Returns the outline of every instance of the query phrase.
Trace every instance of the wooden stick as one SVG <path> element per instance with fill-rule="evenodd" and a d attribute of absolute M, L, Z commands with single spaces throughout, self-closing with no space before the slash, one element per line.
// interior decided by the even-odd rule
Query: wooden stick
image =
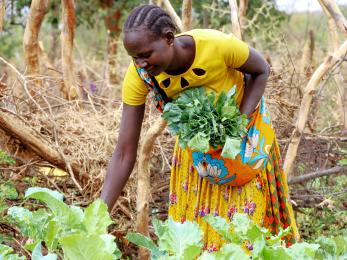
<path fill-rule="evenodd" d="M 347 21 L 346 19 L 341 12 L 334 0 L 319 0 L 320 4 L 325 6 L 326 10 L 327 9 L 337 25 L 347 40 Z"/>
<path fill-rule="evenodd" d="M 238 39 L 242 40 L 242 37 L 241 30 L 238 17 L 238 9 L 237 4 L 235 0 L 229 0 L 229 4 L 231 9 L 231 20 L 233 27 L 233 33 Z"/>
<path fill-rule="evenodd" d="M 327 176 L 332 174 L 336 174 L 341 172 L 347 169 L 346 167 L 342 166 L 336 166 L 332 168 L 327 170 L 319 171 L 303 175 L 294 177 L 291 177 L 288 181 L 288 183 L 289 185 L 298 183 L 309 180 L 324 176 Z"/>
<path fill-rule="evenodd" d="M 149 237 L 149 229 L 148 225 L 149 217 L 149 203 L 150 181 L 150 174 L 149 165 L 153 147 L 156 139 L 166 127 L 167 120 L 163 120 L 160 115 L 156 121 L 147 132 L 142 143 L 139 158 L 138 177 L 137 194 L 137 220 L 136 224 L 137 232 L 145 236 Z M 140 260 L 148 259 L 150 255 L 150 251 L 144 248 L 140 247 Z"/>
<path fill-rule="evenodd" d="M 182 11 L 182 24 L 183 30 L 181 31 L 185 32 L 188 31 L 192 29 L 191 23 L 192 19 L 192 0 L 183 0 Z"/>
<path fill-rule="evenodd" d="M 163 0 L 158 0 L 157 2 L 157 6 L 162 7 Z"/>
<path fill-rule="evenodd" d="M 315 89 L 325 74 L 332 68 L 340 61 L 344 58 L 347 52 L 347 41 L 333 54 L 329 54 L 325 60 L 315 72 L 306 87 L 305 91 L 300 107 L 296 124 L 296 129 L 294 130 L 292 135 L 293 137 L 288 147 L 285 160 L 284 167 L 284 171 L 288 179 L 290 175 L 291 169 L 293 165 L 295 160 L 298 147 L 300 142 L 301 136 L 304 131 L 311 104 L 312 98 L 315 93 Z"/>
<path fill-rule="evenodd" d="M 62 68 L 64 77 L 64 81 L 66 89 L 65 91 L 67 92 L 70 100 L 78 99 L 78 94 L 77 81 L 76 76 L 74 70 L 73 44 L 74 38 L 74 30 L 77 21 L 75 16 L 74 9 L 74 0 L 62 0 L 62 15 L 63 19 L 61 35 L 62 60 Z"/>
<path fill-rule="evenodd" d="M 164 4 L 167 9 L 168 12 L 180 30 L 183 31 L 182 21 L 181 20 L 173 8 L 169 0 L 162 0 Z"/>
<path fill-rule="evenodd" d="M 309 50 L 309 46 L 308 42 L 306 42 L 303 50 L 303 55 L 301 60 L 300 73 L 300 77 L 304 76 L 303 75 L 306 71 L 307 66 L 306 66 L 308 58 Z"/>
<path fill-rule="evenodd" d="M 38 76 L 42 75 L 39 62 L 38 47 L 38 39 L 40 28 L 42 24 L 45 15 L 47 11 L 48 1 L 46 0 L 33 0 L 31 4 L 30 9 L 28 20 L 26 24 L 23 40 L 23 49 L 25 62 L 27 69 L 27 75 Z M 41 79 L 38 79 L 33 82 L 43 88 L 43 83 Z M 29 93 L 33 96 L 35 93 Z"/>
<path fill-rule="evenodd" d="M 1 40 L 1 35 L 3 24 L 4 15 L 5 11 L 5 5 L 6 1 L 4 0 L 0 0 L 0 38 Z"/>
<path fill-rule="evenodd" d="M 336 115 L 338 121 L 342 123 L 347 123 L 347 118 L 346 111 L 344 107 L 344 101 L 345 93 L 344 84 L 344 80 L 341 73 L 341 72 L 340 68 L 338 72 L 334 74 L 334 77 L 338 90 L 336 94 L 336 99 L 338 108 L 338 112 Z M 333 52 L 337 51 L 338 47 L 338 36 L 337 29 L 335 21 L 328 10 L 322 2 L 322 0 L 318 0 L 324 12 L 327 17 L 329 24 L 329 37 L 331 49 L 332 53 Z"/>

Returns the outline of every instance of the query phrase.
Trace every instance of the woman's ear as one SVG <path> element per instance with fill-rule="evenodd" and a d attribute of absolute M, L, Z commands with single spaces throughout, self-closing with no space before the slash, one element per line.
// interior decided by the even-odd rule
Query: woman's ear
<path fill-rule="evenodd" d="M 173 44 L 175 38 L 175 34 L 171 31 L 169 30 L 165 32 L 165 37 L 164 35 L 166 42 L 167 40 L 167 42 L 169 46 Z"/>

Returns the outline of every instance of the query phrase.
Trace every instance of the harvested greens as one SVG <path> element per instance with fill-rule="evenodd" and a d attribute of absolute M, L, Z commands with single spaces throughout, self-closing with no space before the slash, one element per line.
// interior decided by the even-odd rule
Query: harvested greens
<path fill-rule="evenodd" d="M 162 115 L 162 119 L 167 119 L 170 133 L 179 136 L 179 144 L 182 149 L 186 149 L 187 146 L 193 150 L 207 153 L 210 149 L 209 145 L 215 150 L 219 149 L 218 144 L 223 149 L 221 155 L 225 158 L 235 159 L 236 155 L 241 151 L 241 138 L 247 135 L 246 127 L 249 123 L 246 115 L 239 116 L 239 107 L 235 104 L 236 85 L 226 95 L 224 91 L 220 94 L 215 106 L 216 93 L 214 92 L 207 96 L 204 87 L 198 87 L 190 88 L 179 94 L 179 97 L 172 102 L 167 104 Z"/>

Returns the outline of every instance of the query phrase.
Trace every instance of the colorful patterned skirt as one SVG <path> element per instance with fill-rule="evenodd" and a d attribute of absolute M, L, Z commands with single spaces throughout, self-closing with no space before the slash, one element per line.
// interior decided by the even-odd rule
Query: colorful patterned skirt
<path fill-rule="evenodd" d="M 290 225 L 293 231 L 293 235 L 286 238 L 288 245 L 295 243 L 299 236 L 291 204 L 286 177 L 282 169 L 282 164 L 278 145 L 276 139 L 270 150 L 267 163 L 263 170 L 251 181 L 241 186 L 235 187 L 224 185 L 214 185 L 199 177 L 198 173 L 191 164 L 188 156 L 188 152 L 181 149 L 178 144 L 177 139 L 175 148 L 171 174 L 170 191 L 170 201 L 169 214 L 174 220 L 183 222 L 187 220 L 198 223 L 204 233 L 203 241 L 205 246 L 203 250 L 214 251 L 218 251 L 225 242 L 217 232 L 206 222 L 201 218 L 209 214 L 216 216 L 220 216 L 230 221 L 236 212 L 248 214 L 248 218 L 260 225 L 269 229 L 273 234 L 278 233 L 279 227 L 286 228 Z"/>

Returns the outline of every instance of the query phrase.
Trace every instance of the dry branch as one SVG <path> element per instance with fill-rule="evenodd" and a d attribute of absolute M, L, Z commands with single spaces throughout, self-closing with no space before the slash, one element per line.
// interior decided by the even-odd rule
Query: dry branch
<path fill-rule="evenodd" d="M 169 0 L 163 0 L 163 2 L 165 6 L 166 7 L 168 12 L 173 19 L 176 24 L 181 31 L 183 31 L 183 27 L 181 19 L 179 17 L 173 8 Z"/>
<path fill-rule="evenodd" d="M 284 167 L 284 171 L 288 179 L 293 165 L 296 157 L 298 147 L 300 142 L 301 136 L 303 134 L 308 116 L 311 104 L 312 98 L 315 93 L 316 87 L 327 72 L 340 61 L 344 58 L 347 52 L 347 41 L 345 41 L 343 45 L 334 53 L 329 55 L 316 71 L 311 78 L 306 88 L 300 107 L 296 124 L 296 127 L 292 135 L 293 138 L 289 144 L 286 155 Z"/>
<path fill-rule="evenodd" d="M 192 29 L 191 23 L 192 19 L 192 1 L 194 0 L 183 0 L 182 11 L 182 22 L 183 32 L 184 32 L 188 31 Z"/>
<path fill-rule="evenodd" d="M 334 0 L 319 0 L 320 4 L 325 6 L 326 10 L 327 9 L 339 28 L 347 40 L 347 21 L 346 19 L 341 12 Z"/>
<path fill-rule="evenodd" d="M 0 38 L 1 40 L 1 35 L 3 23 L 4 16 L 5 10 L 5 2 L 7 1 L 3 0 L 0 0 Z"/>
<path fill-rule="evenodd" d="M 74 31 L 76 23 L 76 19 L 74 9 L 74 0 L 62 0 L 62 12 L 63 22 L 61 34 L 62 61 L 62 67 L 64 79 L 65 86 L 66 88 L 63 95 L 64 96 L 67 94 L 72 100 L 78 98 L 77 79 L 74 70 L 74 62 L 73 51 Z"/>
<path fill-rule="evenodd" d="M 292 184 L 299 183 L 305 181 L 306 181 L 320 177 L 339 173 L 347 169 L 346 168 L 346 167 L 341 166 L 337 166 L 330 169 L 319 171 L 303 175 L 294 177 L 292 177 L 288 180 L 288 184 Z"/>
<path fill-rule="evenodd" d="M 238 16 L 238 9 L 236 0 L 229 0 L 229 2 L 231 10 L 231 20 L 233 27 L 233 33 L 238 39 L 242 40 L 241 28 L 240 27 Z"/>
<path fill-rule="evenodd" d="M 39 57 L 48 70 L 48 68 L 54 67 L 53 63 L 43 49 L 43 46 L 41 46 L 42 42 L 39 42 L 38 51 Z M 68 99 L 68 95 L 66 95 L 67 94 L 68 93 L 64 92 L 65 86 L 60 74 L 55 71 L 51 70 L 49 70 L 50 73 L 52 77 L 54 77 L 56 82 L 59 87 L 62 94 L 62 95 L 66 94 L 62 97 L 67 100 Z"/>
<path fill-rule="evenodd" d="M 142 143 L 141 148 L 139 159 L 138 179 L 137 208 L 137 213 L 138 211 L 136 227 L 137 225 L 137 232 L 145 236 L 149 237 L 149 230 L 148 226 L 149 214 L 149 203 L 150 181 L 150 173 L 149 166 L 152 150 L 156 139 L 166 127 L 167 121 L 159 117 L 154 124 L 148 131 Z M 150 252 L 145 249 L 140 247 L 140 259 L 148 259 Z"/>
<path fill-rule="evenodd" d="M 345 90 L 344 87 L 344 80 L 341 73 L 341 69 L 338 72 L 334 74 L 335 81 L 337 85 L 338 89 L 336 97 L 337 104 L 338 106 L 337 120 L 342 123 L 347 123 L 347 116 L 345 112 L 344 105 Z M 331 47 L 333 52 L 337 51 L 338 47 L 338 35 L 336 26 L 335 21 L 321 0 L 319 0 L 319 2 L 324 12 L 327 17 L 329 24 L 329 38 Z"/>
<path fill-rule="evenodd" d="M 67 163 L 63 159 L 58 151 L 54 148 L 49 146 L 44 142 L 37 138 L 32 129 L 24 125 L 16 119 L 7 115 L 5 112 L 0 111 L 0 128 L 4 131 L 10 136 L 20 140 L 25 147 L 33 151 L 42 157 L 47 161 L 61 169 L 66 171 Z M 80 179 L 81 166 L 75 161 L 70 158 L 69 157 L 69 161 L 74 174 L 76 178 Z M 91 178 L 88 173 L 83 172 L 81 175 L 82 176 L 90 181 Z"/>
<path fill-rule="evenodd" d="M 45 15 L 47 11 L 48 1 L 46 0 L 33 0 L 31 4 L 30 11 L 27 23 L 25 29 L 23 40 L 23 47 L 24 57 L 27 69 L 28 75 L 36 76 L 42 75 L 39 62 L 38 47 L 39 49 L 38 39 L 40 28 L 42 24 Z M 37 84 L 43 89 L 43 83 L 41 79 L 33 81 Z M 31 95 L 35 95 L 32 92 Z"/>

